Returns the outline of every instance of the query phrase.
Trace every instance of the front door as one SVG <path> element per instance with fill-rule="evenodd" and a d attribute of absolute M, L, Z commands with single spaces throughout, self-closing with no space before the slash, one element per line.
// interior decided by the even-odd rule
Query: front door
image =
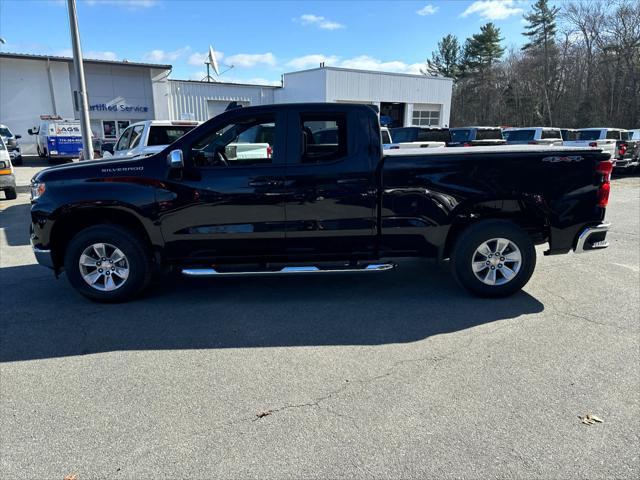
<path fill-rule="evenodd" d="M 287 195 L 286 206 L 287 228 L 287 250 L 290 256 L 299 256 L 306 259 L 311 255 L 326 257 L 371 257 L 374 251 L 376 227 L 375 216 L 376 195 L 374 166 L 370 164 L 370 145 L 357 140 L 363 136 L 356 133 L 367 130 L 367 124 L 359 124 L 360 117 L 358 112 L 347 113 L 308 113 L 292 111 L 289 119 L 290 163 L 287 170 Z"/>
<path fill-rule="evenodd" d="M 282 254 L 285 249 L 285 212 L 284 197 L 285 167 L 284 114 L 249 115 L 234 115 L 232 120 L 216 124 L 183 146 L 185 165 L 181 178 L 167 181 L 167 202 L 161 215 L 162 229 L 169 258 L 190 261 L 214 260 L 250 261 L 254 258 Z"/>

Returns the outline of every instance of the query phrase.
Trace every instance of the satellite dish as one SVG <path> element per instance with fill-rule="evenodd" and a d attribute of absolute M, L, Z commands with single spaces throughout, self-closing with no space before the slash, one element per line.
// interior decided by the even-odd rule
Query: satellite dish
<path fill-rule="evenodd" d="M 217 76 L 218 75 L 220 74 L 218 63 L 216 57 L 215 52 L 212 46 L 209 47 L 209 51 L 208 60 Z"/>

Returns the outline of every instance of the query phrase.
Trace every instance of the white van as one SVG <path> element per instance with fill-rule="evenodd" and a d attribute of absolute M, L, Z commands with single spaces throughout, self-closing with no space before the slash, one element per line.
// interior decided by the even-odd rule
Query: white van
<path fill-rule="evenodd" d="M 68 159 L 78 158 L 83 147 L 80 121 L 73 119 L 64 119 L 59 116 L 41 115 L 39 124 L 28 130 L 29 135 L 36 135 L 37 152 L 40 157 L 45 158 L 50 162 L 54 159 Z"/>

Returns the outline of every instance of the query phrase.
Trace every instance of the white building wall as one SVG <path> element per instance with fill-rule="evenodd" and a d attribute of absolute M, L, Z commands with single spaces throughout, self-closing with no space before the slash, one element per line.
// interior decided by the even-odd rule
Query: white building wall
<path fill-rule="evenodd" d="M 47 69 L 47 61 L 39 59 L 30 60 L 0 57 L 0 123 L 5 124 L 16 134 L 22 135 L 20 142 L 24 154 L 35 154 L 35 137 L 28 135 L 27 130 L 38 124 L 40 115 L 47 114 L 55 114 L 73 118 L 73 103 L 71 95 L 69 73 L 66 62 L 50 62 L 51 86 Z M 55 109 L 53 99 L 55 99 Z"/>
<path fill-rule="evenodd" d="M 317 102 L 324 102 L 331 101 L 327 99 L 327 69 L 316 69 L 290 73 L 283 75 L 283 88 L 275 92 L 275 103 Z"/>
<path fill-rule="evenodd" d="M 168 107 L 169 119 L 176 120 L 190 116 L 199 121 L 205 121 L 210 118 L 211 104 L 215 102 L 228 103 L 234 101 L 250 106 L 274 103 L 274 91 L 276 87 L 252 85 L 242 85 L 173 80 L 169 80 L 168 88 L 169 92 L 168 101 Z"/>

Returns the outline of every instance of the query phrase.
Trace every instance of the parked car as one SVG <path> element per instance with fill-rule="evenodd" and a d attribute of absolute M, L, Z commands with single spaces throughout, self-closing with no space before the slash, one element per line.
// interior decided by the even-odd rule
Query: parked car
<path fill-rule="evenodd" d="M 577 139 L 577 129 L 571 129 L 563 128 L 565 129 L 561 129 L 561 133 L 563 141 L 564 142 L 569 141 L 573 141 Z"/>
<path fill-rule="evenodd" d="M 607 155 L 595 149 L 528 146 L 390 150 L 383 152 L 377 114 L 366 104 L 280 104 L 234 109 L 214 117 L 155 155 L 55 167 L 40 171 L 32 180 L 31 239 L 37 261 L 65 274 L 74 288 L 95 301 L 126 301 L 146 289 L 154 273 L 170 266 L 191 277 L 260 274 L 380 272 L 396 266 L 381 258 L 404 257 L 450 258 L 455 279 L 472 293 L 490 297 L 506 296 L 520 290 L 532 275 L 536 261 L 536 244 L 550 244 L 546 254 L 589 251 L 607 247 L 605 217 L 612 164 Z M 248 162 L 226 158 L 226 147 L 245 131 L 263 126 L 273 127 L 273 154 Z M 338 126 L 337 143 L 312 143 L 306 138 L 312 126 Z"/>
<path fill-rule="evenodd" d="M 400 127 L 392 129 L 394 142 L 391 148 L 433 148 L 446 146 L 451 141 L 450 133 L 448 128 L 432 127 Z"/>
<path fill-rule="evenodd" d="M 460 128 L 450 128 L 451 140 L 447 146 L 453 147 L 492 146 L 505 145 L 506 141 L 502 136 L 502 130 L 498 127 L 464 127 Z"/>
<path fill-rule="evenodd" d="M 614 163 L 614 167 L 618 169 L 624 169 L 636 167 L 637 163 L 634 159 L 636 148 L 635 143 L 629 143 L 629 134 L 627 130 L 616 128 L 585 128 L 583 129 L 578 129 L 576 140 L 564 143 L 566 145 L 576 147 L 584 147 L 599 148 L 604 152 L 609 154 Z"/>
<path fill-rule="evenodd" d="M 4 140 L 5 146 L 8 150 L 11 161 L 13 165 L 22 165 L 23 162 L 21 149 L 18 140 L 22 138 L 19 134 L 17 135 L 13 134 L 9 128 L 5 125 L 0 124 L 0 136 Z"/>
<path fill-rule="evenodd" d="M 507 145 L 527 144 L 538 145 L 554 145 L 559 146 L 563 144 L 562 135 L 560 129 L 549 127 L 529 127 L 525 128 L 508 128 L 503 130 L 503 137 L 506 141 Z"/>
<path fill-rule="evenodd" d="M 194 121 L 171 121 L 149 120 L 135 123 L 126 128 L 118 139 L 113 149 L 113 157 L 118 158 L 131 158 L 139 156 L 149 156 L 164 150 L 166 146 L 172 143 L 191 130 L 196 127 L 199 123 Z M 103 158 L 107 158 L 112 155 L 103 153 Z"/>
<path fill-rule="evenodd" d="M 36 135 L 37 152 L 39 156 L 47 159 L 50 164 L 55 160 L 74 159 L 78 158 L 83 148 L 80 121 L 72 119 L 64 119 L 60 116 L 42 115 L 39 124 L 28 130 L 29 135 Z"/>
<path fill-rule="evenodd" d="M 16 183 L 13 166 L 9 154 L 9 152 L 2 136 L 0 136 L 0 191 L 4 192 L 6 199 L 17 199 Z"/>
<path fill-rule="evenodd" d="M 617 142 L 617 152 L 614 163 L 614 170 L 623 171 L 634 171 L 638 169 L 640 165 L 640 139 L 633 139 L 633 131 L 621 131 L 621 140 Z"/>

